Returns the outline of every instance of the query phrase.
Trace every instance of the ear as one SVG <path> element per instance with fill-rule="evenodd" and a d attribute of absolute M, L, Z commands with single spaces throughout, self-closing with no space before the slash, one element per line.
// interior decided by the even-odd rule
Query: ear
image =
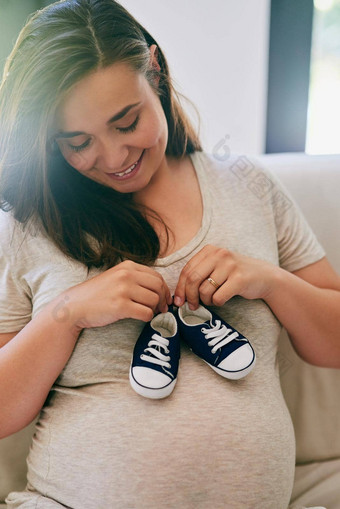
<path fill-rule="evenodd" d="M 154 44 L 150 46 L 150 66 L 160 72 L 161 68 L 158 61 L 158 47 Z"/>

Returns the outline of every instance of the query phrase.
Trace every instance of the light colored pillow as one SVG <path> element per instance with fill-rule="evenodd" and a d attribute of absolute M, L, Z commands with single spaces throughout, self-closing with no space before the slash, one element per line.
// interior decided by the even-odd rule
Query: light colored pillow
<path fill-rule="evenodd" d="M 304 361 L 297 355 L 290 342 L 286 333 L 281 336 L 278 355 L 282 390 L 293 421 L 296 436 L 297 464 L 340 458 L 340 370 L 312 366 Z M 256 157 L 265 166 L 275 173 L 299 205 L 307 220 L 326 252 L 329 260 L 335 269 L 340 273 L 340 204 L 339 196 L 340 186 L 340 155 L 311 156 L 304 154 L 274 154 Z"/>
<path fill-rule="evenodd" d="M 285 331 L 281 336 L 278 357 L 280 369 L 280 376 L 282 391 L 292 418 L 296 439 L 296 460 L 298 464 L 315 461 L 322 461 L 340 457 L 340 370 L 312 366 L 301 359 L 295 352 Z"/>
<path fill-rule="evenodd" d="M 36 419 L 31 424 L 22 430 L 10 436 L 0 440 L 0 502 L 4 501 L 7 495 L 11 491 L 20 491 L 24 489 L 26 485 L 26 475 L 27 471 L 26 460 L 34 431 Z"/>

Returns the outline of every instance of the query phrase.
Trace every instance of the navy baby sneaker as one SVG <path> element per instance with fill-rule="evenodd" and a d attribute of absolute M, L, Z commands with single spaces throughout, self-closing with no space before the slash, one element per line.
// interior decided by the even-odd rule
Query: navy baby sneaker
<path fill-rule="evenodd" d="M 176 318 L 172 312 L 160 313 L 145 325 L 135 345 L 130 370 L 130 384 L 135 391 L 142 396 L 154 399 L 160 399 L 169 396 L 175 387 L 180 356 L 180 342 Z"/>
<path fill-rule="evenodd" d="M 190 310 L 186 301 L 182 306 L 178 308 L 178 326 L 182 338 L 194 353 L 208 363 L 212 369 L 225 378 L 234 379 L 239 379 L 247 375 L 253 368 L 255 364 L 255 353 L 250 343 L 242 334 L 225 322 L 215 313 L 200 305 L 197 310 Z"/>

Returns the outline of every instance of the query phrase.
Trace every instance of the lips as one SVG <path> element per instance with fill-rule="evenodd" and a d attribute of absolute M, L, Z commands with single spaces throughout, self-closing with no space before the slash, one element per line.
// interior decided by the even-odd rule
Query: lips
<path fill-rule="evenodd" d="M 126 168 L 127 169 L 120 172 L 111 173 L 107 173 L 108 177 L 109 177 L 114 180 L 119 181 L 123 181 L 128 180 L 132 178 L 138 173 L 141 166 L 143 157 L 145 150 L 143 150 L 143 151 L 138 161 L 137 161 L 130 166 Z"/>
<path fill-rule="evenodd" d="M 139 159 L 127 167 L 125 169 L 118 172 L 108 173 L 108 175 L 118 175 L 124 173 L 130 168 L 135 165 L 137 165 L 137 164 L 140 160 L 144 152 L 145 151 L 143 151 Z"/>

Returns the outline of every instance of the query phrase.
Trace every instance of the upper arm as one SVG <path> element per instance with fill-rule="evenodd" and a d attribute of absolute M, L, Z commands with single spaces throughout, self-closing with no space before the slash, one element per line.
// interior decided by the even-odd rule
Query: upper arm
<path fill-rule="evenodd" d="M 320 288 L 331 289 L 340 291 L 340 276 L 331 265 L 326 257 L 323 257 L 322 259 L 303 268 L 292 272 L 295 275 L 299 277 L 309 283 Z"/>
<path fill-rule="evenodd" d="M 19 331 L 15 331 L 17 332 L 4 333 L 0 333 L 0 348 L 4 346 L 6 344 L 17 335 Z"/>

